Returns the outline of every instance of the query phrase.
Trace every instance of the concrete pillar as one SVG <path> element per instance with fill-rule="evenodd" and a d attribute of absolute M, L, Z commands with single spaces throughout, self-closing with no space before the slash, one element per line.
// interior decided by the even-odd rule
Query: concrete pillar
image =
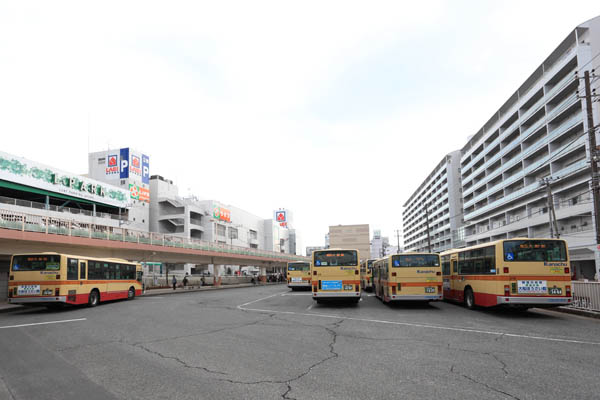
<path fill-rule="evenodd" d="M 262 282 L 266 282 L 266 273 L 267 275 L 266 269 L 267 271 L 266 267 L 260 267 L 259 280 Z"/>

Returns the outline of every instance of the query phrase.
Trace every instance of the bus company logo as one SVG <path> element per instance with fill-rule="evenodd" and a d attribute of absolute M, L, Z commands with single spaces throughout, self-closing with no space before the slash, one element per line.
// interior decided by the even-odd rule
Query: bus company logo
<path fill-rule="evenodd" d="M 544 262 L 544 266 L 555 267 L 566 267 L 568 266 L 567 263 L 561 262 Z"/>
<path fill-rule="evenodd" d="M 106 172 L 105 170 L 106 175 L 110 175 L 117 174 L 119 173 L 118 156 L 119 155 L 110 155 L 107 157 L 106 164 Z"/>

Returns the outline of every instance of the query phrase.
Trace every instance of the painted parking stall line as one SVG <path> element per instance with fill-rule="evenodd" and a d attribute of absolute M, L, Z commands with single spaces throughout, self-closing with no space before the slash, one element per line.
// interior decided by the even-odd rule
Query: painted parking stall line
<path fill-rule="evenodd" d="M 237 306 L 237 308 L 244 311 L 266 313 L 289 315 L 305 316 L 354 321 L 366 322 L 418 328 L 443 330 L 450 331 L 479 334 L 535 340 L 554 342 L 591 345 L 600 346 L 600 342 L 594 342 L 582 340 L 557 338 L 544 336 L 521 334 L 497 331 L 482 330 L 471 328 L 463 328 L 439 325 L 432 325 L 420 323 L 404 322 L 353 317 L 331 314 L 327 314 L 311 312 L 302 312 L 286 311 L 252 308 L 245 307 L 280 294 L 276 294 L 260 299 L 256 300 Z"/>
<path fill-rule="evenodd" d="M 83 321 L 87 320 L 87 318 L 81 318 L 77 319 L 62 320 L 54 321 L 50 321 L 34 323 L 23 324 L 6 326 L 0 326 L 0 329 L 18 328 L 25 327 L 41 325 L 55 324 L 66 323 L 76 322 Z"/>

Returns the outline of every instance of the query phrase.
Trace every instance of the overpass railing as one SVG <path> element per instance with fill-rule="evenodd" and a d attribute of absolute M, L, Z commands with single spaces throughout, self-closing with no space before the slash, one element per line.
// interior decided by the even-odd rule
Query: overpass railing
<path fill-rule="evenodd" d="M 600 312 L 600 282 L 592 282 L 572 281 L 573 293 L 573 302 L 569 307 L 584 310 Z"/>
<path fill-rule="evenodd" d="M 307 258 L 290 254 L 205 241 L 197 239 L 188 239 L 173 235 L 101 225 L 51 217 L 21 213 L 8 210 L 0 210 L 0 228 L 57 235 L 97 239 L 169 247 L 225 253 L 278 259 L 282 261 L 290 261 Z"/>

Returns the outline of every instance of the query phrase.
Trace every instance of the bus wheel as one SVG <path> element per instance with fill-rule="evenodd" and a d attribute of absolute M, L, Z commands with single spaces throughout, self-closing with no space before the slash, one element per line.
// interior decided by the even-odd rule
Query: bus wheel
<path fill-rule="evenodd" d="M 98 305 L 100 296 L 98 290 L 95 289 L 90 292 L 90 293 L 88 301 L 88 306 L 90 307 L 94 307 Z"/>
<path fill-rule="evenodd" d="M 135 298 L 135 291 L 134 287 L 130 287 L 128 291 L 128 299 L 130 300 Z"/>
<path fill-rule="evenodd" d="M 464 302 L 466 307 L 471 310 L 475 309 L 475 303 L 474 296 L 473 292 L 471 288 L 467 288 L 464 293 Z"/>

